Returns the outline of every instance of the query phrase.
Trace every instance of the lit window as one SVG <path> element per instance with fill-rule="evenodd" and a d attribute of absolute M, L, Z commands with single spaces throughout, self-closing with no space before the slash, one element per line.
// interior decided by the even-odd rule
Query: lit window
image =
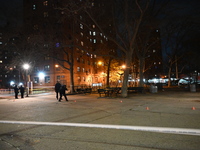
<path fill-rule="evenodd" d="M 80 24 L 80 28 L 83 29 L 83 24 Z"/>
<path fill-rule="evenodd" d="M 45 65 L 44 67 L 44 71 L 49 71 L 50 70 L 50 66 L 49 65 Z"/>
<path fill-rule="evenodd" d="M 92 25 L 93 28 L 95 28 L 95 25 Z"/>
<path fill-rule="evenodd" d="M 81 46 L 84 46 L 84 42 L 82 40 L 81 42 Z"/>
<path fill-rule="evenodd" d="M 91 53 L 91 58 L 93 58 L 93 55 Z"/>
<path fill-rule="evenodd" d="M 35 84 L 39 83 L 39 77 L 34 77 L 34 83 L 37 83 Z"/>
<path fill-rule="evenodd" d="M 48 48 L 48 44 L 44 44 L 44 48 Z"/>
<path fill-rule="evenodd" d="M 59 81 L 61 77 L 59 76 L 57 76 L 57 81 Z"/>
<path fill-rule="evenodd" d="M 77 67 L 77 72 L 80 72 L 80 67 Z"/>
<path fill-rule="evenodd" d="M 45 76 L 45 83 L 50 83 L 50 76 Z"/>
<path fill-rule="evenodd" d="M 44 17 L 48 17 L 48 12 L 44 12 Z"/>
<path fill-rule="evenodd" d="M 3 44 L 0 40 L 0 45 L 2 45 Z"/>
<path fill-rule="evenodd" d="M 82 37 L 83 35 L 82 31 L 81 33 L 80 33 Z"/>
<path fill-rule="evenodd" d="M 154 64 L 155 66 L 156 62 L 154 62 Z"/>
<path fill-rule="evenodd" d="M 7 59 L 7 56 L 5 56 L 5 59 Z"/>
<path fill-rule="evenodd" d="M 3 63 L 2 59 L 1 61 L 0 59 L 0 63 Z"/>
<path fill-rule="evenodd" d="M 95 42 L 93 43 L 96 43 L 96 39 L 92 40 Z"/>
<path fill-rule="evenodd" d="M 33 10 L 35 10 L 36 9 L 36 5 L 33 5 Z"/>
<path fill-rule="evenodd" d="M 43 4 L 44 6 L 48 6 L 48 1 L 44 1 Z"/>
<path fill-rule="evenodd" d="M 154 53 L 157 51 L 154 49 L 153 52 Z"/>
<path fill-rule="evenodd" d="M 96 34 L 96 32 L 93 32 L 93 36 L 97 35 Z"/>
<path fill-rule="evenodd" d="M 81 77 L 77 77 L 79 83 L 80 81 L 81 83 Z"/>
<path fill-rule="evenodd" d="M 82 68 L 82 72 L 85 72 L 85 68 Z"/>

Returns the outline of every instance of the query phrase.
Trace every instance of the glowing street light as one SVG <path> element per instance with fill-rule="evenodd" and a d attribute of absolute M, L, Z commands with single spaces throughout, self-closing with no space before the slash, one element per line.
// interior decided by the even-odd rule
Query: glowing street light
<path fill-rule="evenodd" d="M 39 72 L 38 75 L 40 83 L 41 86 L 44 79 L 45 75 L 43 72 Z"/>
<path fill-rule="evenodd" d="M 26 91 L 27 95 L 26 95 L 28 98 L 29 91 L 29 87 L 28 83 L 29 81 L 28 74 L 28 70 L 30 67 L 30 65 L 26 63 L 24 64 L 23 65 L 24 70 L 25 68 L 26 75 L 25 79 L 27 80 L 25 80 L 26 84 L 25 82 L 26 87 Z"/>
<path fill-rule="evenodd" d="M 26 71 L 27 70 L 30 68 L 30 65 L 26 63 L 26 64 L 23 65 L 23 67 Z"/>
<path fill-rule="evenodd" d="M 102 65 L 104 64 L 100 61 L 99 60 L 98 65 Z"/>
<path fill-rule="evenodd" d="M 122 65 L 122 69 L 125 69 L 126 67 L 126 65 Z"/>
<path fill-rule="evenodd" d="M 39 72 L 39 75 L 38 73 L 39 78 L 44 78 L 45 74 L 43 72 Z"/>

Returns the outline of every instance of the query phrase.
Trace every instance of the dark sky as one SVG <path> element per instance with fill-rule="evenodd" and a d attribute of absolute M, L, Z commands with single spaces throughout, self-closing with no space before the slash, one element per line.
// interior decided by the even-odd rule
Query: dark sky
<path fill-rule="evenodd" d="M 4 27 L 4 26 L 8 25 L 12 27 L 18 26 L 18 25 L 22 24 L 23 20 L 23 0 L 0 0 L 0 27 Z"/>
<path fill-rule="evenodd" d="M 10 24 L 15 25 L 13 24 L 18 24 L 22 23 L 23 13 L 23 0 L 0 0 L 0 27 L 4 26 L 9 23 Z M 170 17 L 174 18 L 175 17 L 178 19 L 180 19 L 186 16 L 190 15 L 190 18 L 196 20 L 194 21 L 199 21 L 200 15 L 200 0 L 170 0 L 169 7 L 168 9 L 170 13 Z M 157 0 L 158 2 L 161 1 L 169 1 L 167 0 Z"/>

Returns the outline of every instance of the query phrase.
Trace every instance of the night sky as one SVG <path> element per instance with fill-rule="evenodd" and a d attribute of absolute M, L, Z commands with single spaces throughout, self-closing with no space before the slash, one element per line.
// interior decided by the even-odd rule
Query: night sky
<path fill-rule="evenodd" d="M 23 0 L 0 0 L 0 27 L 4 27 L 7 26 L 11 27 L 15 27 L 22 24 L 23 22 Z"/>

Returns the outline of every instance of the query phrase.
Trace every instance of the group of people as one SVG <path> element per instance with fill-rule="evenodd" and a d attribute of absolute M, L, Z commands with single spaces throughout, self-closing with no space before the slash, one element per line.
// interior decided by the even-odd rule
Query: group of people
<path fill-rule="evenodd" d="M 65 99 L 67 102 L 68 100 L 68 99 L 66 95 L 66 89 L 67 91 L 66 85 L 61 85 L 58 80 L 57 83 L 56 82 L 55 87 L 56 97 L 59 102 L 61 102 L 63 95 Z M 21 97 L 22 98 L 24 98 L 24 96 L 25 89 L 22 84 L 19 88 L 16 84 L 14 87 L 15 99 L 18 99 L 18 95 L 20 91 Z"/>
<path fill-rule="evenodd" d="M 61 102 L 62 98 L 63 95 L 65 99 L 67 102 L 68 100 L 68 99 L 66 95 L 66 89 L 67 91 L 66 85 L 61 85 L 61 82 L 60 84 L 58 80 L 57 83 L 56 82 L 55 87 L 56 97 L 59 102 Z"/>
<path fill-rule="evenodd" d="M 14 87 L 15 99 L 18 99 L 18 95 L 20 90 L 21 98 L 24 98 L 24 95 L 25 89 L 22 84 L 18 89 L 18 86 L 16 84 Z"/>

